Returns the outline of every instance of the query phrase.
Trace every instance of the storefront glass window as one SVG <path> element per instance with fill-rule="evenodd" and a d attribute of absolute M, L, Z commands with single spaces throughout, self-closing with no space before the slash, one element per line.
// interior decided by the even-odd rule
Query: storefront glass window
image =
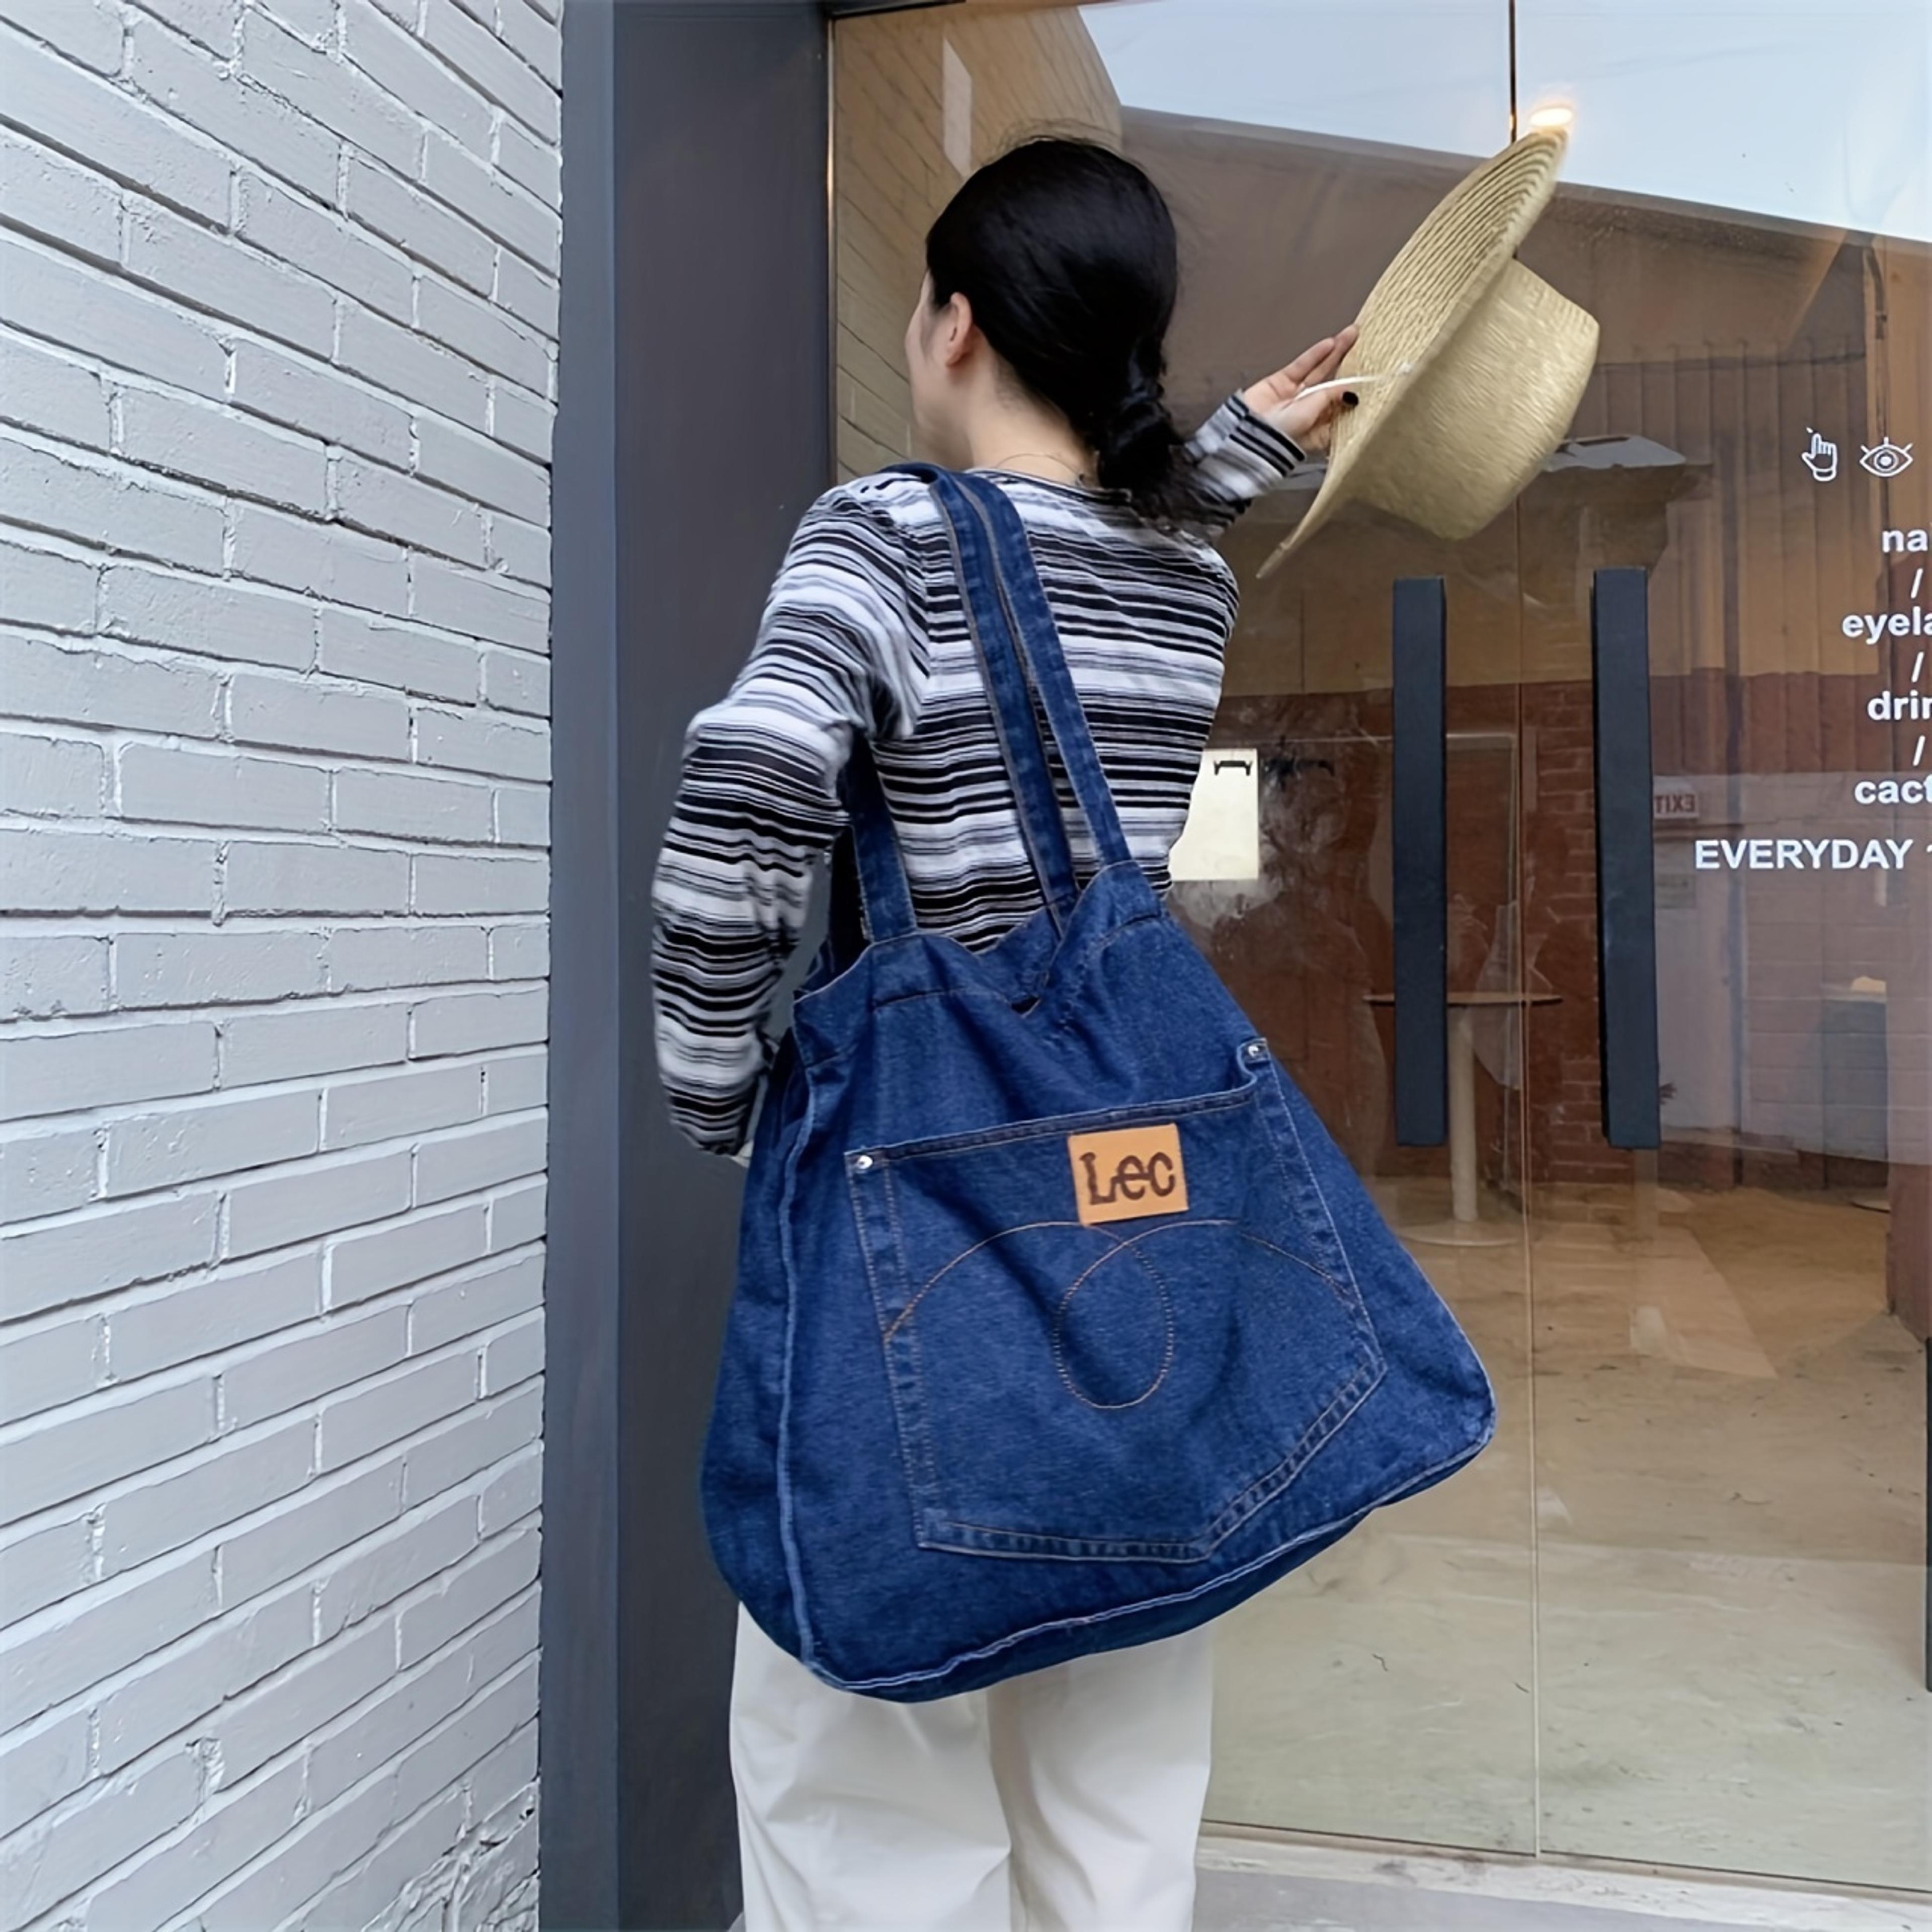
<path fill-rule="evenodd" d="M 1510 513 L 1468 543 L 1443 546 L 1373 512 L 1347 512 L 1279 573 L 1254 574 L 1312 494 L 1290 488 L 1254 507 L 1225 546 L 1244 587 L 1214 745 L 1256 755 L 1258 874 L 1178 882 L 1174 902 L 1479 1342 L 1504 1405 L 1496 1446 L 1455 1483 L 1384 1516 L 1222 1625 L 1214 1819 L 1252 1827 L 1932 1890 L 1932 1704 L 1926 1686 L 1926 1339 L 1932 1318 L 1932 9 L 1925 0 L 1118 0 L 1086 7 L 968 3 L 844 22 L 834 40 L 838 456 L 848 474 L 907 453 L 900 340 L 926 226 L 965 171 L 1026 134 L 1082 130 L 1118 142 L 1162 183 L 1183 228 L 1185 281 L 1169 392 L 1184 421 L 1352 314 L 1397 245 L 1459 175 L 1538 111 L 1571 119 L 1567 180 L 1524 259 L 1601 322 L 1600 361 L 1568 442 Z M 1391 1118 L 1390 598 L 1397 578 L 1446 580 L 1450 1033 L 1466 1097 L 1459 1200 L 1450 1149 L 1397 1145 Z M 1661 1147 L 1612 1148 L 1603 1132 L 1591 608 L 1594 573 L 1616 566 L 1648 572 Z"/>

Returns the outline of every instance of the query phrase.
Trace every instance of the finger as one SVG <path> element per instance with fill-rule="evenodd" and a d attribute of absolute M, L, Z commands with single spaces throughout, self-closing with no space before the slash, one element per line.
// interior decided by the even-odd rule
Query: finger
<path fill-rule="evenodd" d="M 1321 339 L 1267 380 L 1282 401 L 1288 400 L 1298 390 L 1316 378 L 1318 374 L 1331 372 L 1358 338 L 1359 330 L 1352 322 L 1339 334 Z"/>
<path fill-rule="evenodd" d="M 1312 345 L 1280 372 L 1279 380 L 1285 380 L 1299 387 L 1308 380 L 1312 371 L 1319 367 L 1334 347 L 1336 338 L 1330 337 Z"/>
<path fill-rule="evenodd" d="M 1319 410 L 1312 426 L 1326 429 L 1332 425 L 1335 419 L 1351 405 L 1345 392 L 1338 390 L 1330 393 L 1322 398 Z"/>
<path fill-rule="evenodd" d="M 1306 399 L 1286 420 L 1286 431 L 1305 451 L 1318 452 L 1327 447 L 1335 419 L 1346 406 L 1342 392 L 1336 391 Z"/>
<path fill-rule="evenodd" d="M 1321 375 L 1324 380 L 1336 374 L 1352 349 L 1360 332 L 1352 325 L 1334 338 L 1334 346 L 1322 367 Z"/>
<path fill-rule="evenodd" d="M 1311 380 L 1314 382 L 1328 381 L 1334 379 L 1347 352 L 1346 350 L 1338 348 L 1330 353 L 1317 368 L 1311 373 Z"/>

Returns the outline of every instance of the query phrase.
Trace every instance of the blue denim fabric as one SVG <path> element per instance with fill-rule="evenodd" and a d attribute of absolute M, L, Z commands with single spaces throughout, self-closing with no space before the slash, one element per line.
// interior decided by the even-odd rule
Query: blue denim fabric
<path fill-rule="evenodd" d="M 932 483 L 944 509 L 1045 906 L 983 953 L 918 928 L 869 753 L 857 747 L 846 785 L 868 942 L 855 959 L 829 948 L 796 1001 L 760 1118 L 745 1200 L 739 1274 L 706 1454 L 704 1500 L 712 1548 L 725 1578 L 767 1634 L 832 1685 L 907 1702 L 956 1694 L 1078 1654 L 1168 1636 L 1226 1611 L 1334 1542 L 1375 1508 L 1442 1480 L 1490 1440 L 1496 1411 L 1485 1372 L 1452 1316 L 1386 1226 L 1310 1107 L 1130 856 L 1015 512 L 995 485 L 976 476 L 907 464 Z M 1041 713 L 1100 853 L 1100 871 L 1078 890 L 1041 732 Z M 1073 1136 L 1156 1128 L 1179 1160 L 1101 1155 L 1084 1170 Z M 1083 1221 L 1077 1187 L 1127 1218 Z M 1186 1208 L 1164 1210 L 1160 1190 L 1184 1180 Z"/>

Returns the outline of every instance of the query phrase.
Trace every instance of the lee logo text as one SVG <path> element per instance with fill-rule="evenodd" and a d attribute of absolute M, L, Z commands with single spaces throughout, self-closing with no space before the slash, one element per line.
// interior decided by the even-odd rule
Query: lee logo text
<path fill-rule="evenodd" d="M 1084 1225 L 1184 1212 L 1189 1204 L 1178 1125 L 1166 1124 L 1068 1136 L 1068 1144 L 1079 1220 Z"/>

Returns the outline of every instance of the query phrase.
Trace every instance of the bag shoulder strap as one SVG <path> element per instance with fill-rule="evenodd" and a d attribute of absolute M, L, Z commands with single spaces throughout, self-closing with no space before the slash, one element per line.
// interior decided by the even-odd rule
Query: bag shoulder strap
<path fill-rule="evenodd" d="M 985 524 L 994 549 L 994 578 L 1026 682 L 1039 697 L 1057 750 L 1103 867 L 1132 862 L 1131 854 L 1035 564 L 1023 522 L 1006 494 L 988 478 L 965 472 L 950 477 L 968 498 Z M 1045 800 L 1058 824 L 1060 813 L 1048 782 Z"/>
<path fill-rule="evenodd" d="M 925 464 L 903 463 L 888 467 L 920 476 L 932 485 L 946 524 L 970 634 L 978 655 L 1029 860 L 1054 922 L 1063 928 L 1078 895 L 1073 862 L 1040 728 L 1042 712 L 1103 866 L 1131 862 L 1131 855 L 1075 688 L 1021 519 L 1003 492 L 988 479 Z M 916 930 L 900 853 L 868 744 L 856 744 L 845 788 L 866 930 L 874 942 Z"/>
<path fill-rule="evenodd" d="M 1064 924 L 1078 894 L 1072 852 L 1057 800 L 1035 701 L 1027 680 L 1023 652 L 1013 633 L 1012 608 L 1001 586 L 1002 559 L 969 479 L 934 466 L 909 464 L 898 466 L 928 482 L 941 511 L 968 627 L 982 672 L 1023 839 L 1043 898 L 1058 926 Z"/>

